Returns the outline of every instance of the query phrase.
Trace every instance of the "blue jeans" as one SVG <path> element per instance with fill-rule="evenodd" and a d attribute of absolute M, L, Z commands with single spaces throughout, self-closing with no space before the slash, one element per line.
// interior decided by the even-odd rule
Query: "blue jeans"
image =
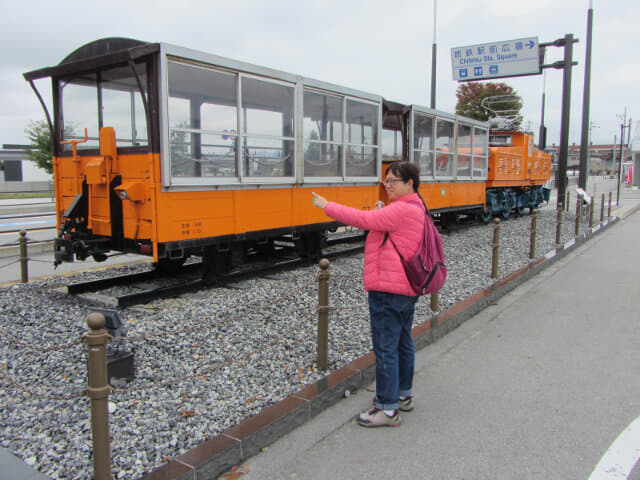
<path fill-rule="evenodd" d="M 410 396 L 414 374 L 415 350 L 411 334 L 415 305 L 417 297 L 374 291 L 369 291 L 368 294 L 373 347 L 376 360 L 376 397 L 375 408 L 390 410 L 398 409 L 398 396 Z"/>

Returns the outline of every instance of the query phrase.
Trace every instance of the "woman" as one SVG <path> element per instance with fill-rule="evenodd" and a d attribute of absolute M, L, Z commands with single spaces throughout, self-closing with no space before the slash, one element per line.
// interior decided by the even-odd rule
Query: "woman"
<path fill-rule="evenodd" d="M 363 211 L 332 202 L 314 193 L 313 204 L 324 209 L 326 215 L 345 224 L 369 231 L 365 245 L 364 268 L 364 285 L 368 295 L 373 347 L 376 359 L 376 397 L 372 408 L 360 414 L 357 418 L 358 423 L 363 427 L 397 426 L 402 422 L 397 410 L 408 411 L 413 409 L 411 393 L 414 370 L 415 352 L 411 332 L 417 295 L 407 280 L 398 251 L 405 258 L 411 258 L 417 250 L 423 237 L 424 219 L 426 205 L 418 193 L 419 181 L 419 169 L 409 162 L 399 162 L 389 165 L 384 183 L 391 204 L 383 208 L 370 211 Z M 388 240 L 387 236 L 391 237 L 398 250 Z"/>

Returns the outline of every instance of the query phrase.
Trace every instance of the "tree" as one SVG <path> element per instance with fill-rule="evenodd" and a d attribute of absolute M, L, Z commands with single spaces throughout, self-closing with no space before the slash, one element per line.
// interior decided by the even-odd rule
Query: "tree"
<path fill-rule="evenodd" d="M 522 119 L 519 113 L 523 105 L 521 99 L 515 89 L 503 82 L 498 83 L 490 82 L 485 83 L 479 82 L 468 82 L 460 84 L 456 92 L 456 96 L 458 100 L 456 106 L 456 114 L 468 117 L 482 121 L 487 121 L 491 118 L 496 117 L 496 114 L 485 109 L 481 104 L 484 98 L 498 96 L 513 96 L 513 98 L 506 98 L 501 100 L 495 109 L 505 112 L 504 115 L 513 120 L 513 126 L 516 127 L 520 125 Z"/>
<path fill-rule="evenodd" d="M 25 131 L 30 142 L 31 147 L 24 150 L 25 154 L 41 168 L 45 170 L 49 173 L 53 173 L 51 143 L 51 133 L 47 122 L 41 121 L 31 121 Z"/>

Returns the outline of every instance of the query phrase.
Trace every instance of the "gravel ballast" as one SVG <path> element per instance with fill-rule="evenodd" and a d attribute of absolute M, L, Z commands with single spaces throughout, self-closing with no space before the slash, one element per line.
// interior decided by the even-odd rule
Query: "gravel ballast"
<path fill-rule="evenodd" d="M 135 351 L 135 380 L 116 385 L 110 399 L 111 458 L 114 478 L 137 479 L 158 466 L 323 377 L 316 369 L 317 266 L 277 274 L 267 279 L 254 279 L 226 288 L 211 289 L 122 310 L 119 314 L 129 330 L 126 347 Z M 87 331 L 86 319 L 90 307 L 59 289 L 71 282 L 130 272 L 143 267 L 119 267 L 100 272 L 89 272 L 0 288 L 0 441 L 0 445 L 51 478 L 86 479 L 92 472 L 92 448 L 88 398 L 81 394 L 87 386 L 86 345 L 81 340 Z M 329 340 L 329 372 L 342 367 L 371 350 L 366 296 L 362 284 L 362 254 L 333 261 L 330 267 L 330 305 L 335 308 L 330 315 Z M 495 282 L 490 278 L 493 225 L 477 225 L 442 234 L 449 277 L 439 297 L 440 310 L 445 310 Z M 531 215 L 510 218 L 500 224 L 499 279 L 528 264 Z M 549 207 L 538 210 L 536 257 L 555 249 L 556 211 Z M 417 303 L 415 322 L 420 324 L 432 315 L 427 295 Z M 574 215 L 565 212 L 561 243 L 574 239 Z"/>

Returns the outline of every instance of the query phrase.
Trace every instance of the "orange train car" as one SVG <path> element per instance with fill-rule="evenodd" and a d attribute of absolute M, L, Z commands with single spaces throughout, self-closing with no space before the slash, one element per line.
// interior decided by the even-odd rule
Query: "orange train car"
<path fill-rule="evenodd" d="M 249 252 L 271 250 L 278 239 L 293 242 L 302 256 L 316 257 L 321 251 L 327 230 L 339 226 L 311 204 L 311 190 L 359 209 L 371 208 L 386 195 L 380 183 L 387 162 L 403 159 L 415 162 L 421 168 L 421 192 L 434 214 L 443 218 L 460 214 L 487 216 L 500 213 L 491 203 L 494 190 L 510 187 L 490 184 L 492 171 L 488 124 L 415 105 L 402 105 L 372 94 L 165 43 L 150 43 L 124 38 L 105 38 L 82 46 L 56 65 L 23 74 L 42 102 L 52 132 L 54 179 L 58 233 L 55 245 L 55 262 L 105 258 L 110 251 L 150 255 L 160 268 L 172 269 L 193 254 L 201 256 L 213 272 L 223 272 L 242 262 Z M 35 83 L 51 78 L 53 107 L 49 113 Z M 538 183 L 518 186 L 522 190 L 538 187 Z"/>

